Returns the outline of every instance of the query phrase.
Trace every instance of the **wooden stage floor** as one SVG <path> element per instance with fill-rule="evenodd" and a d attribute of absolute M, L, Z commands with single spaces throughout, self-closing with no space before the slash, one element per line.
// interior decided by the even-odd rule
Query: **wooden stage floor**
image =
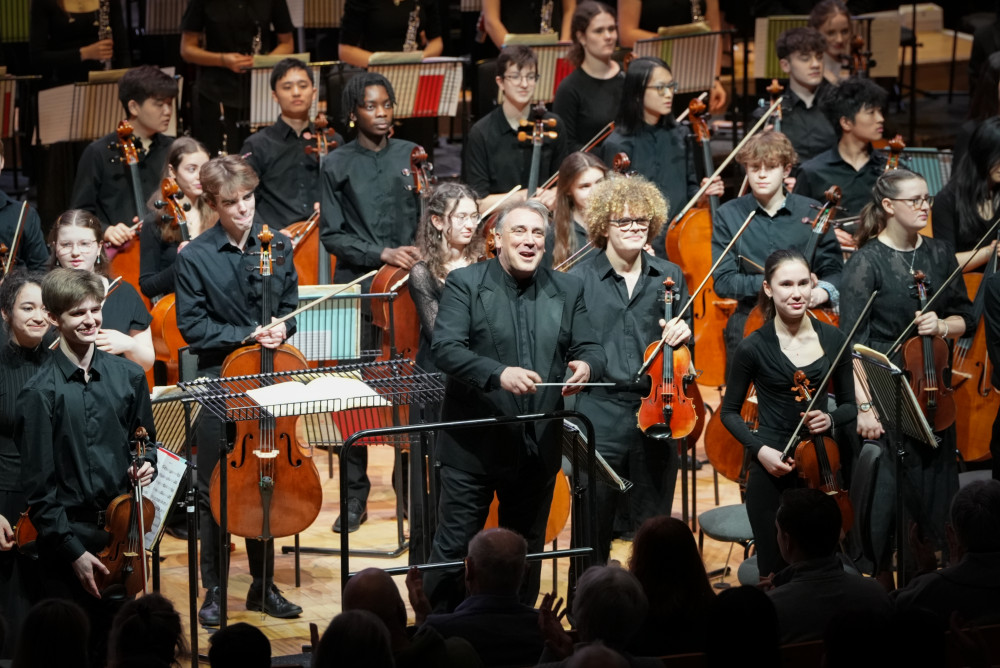
<path fill-rule="evenodd" d="M 299 619 L 281 620 L 245 610 L 245 600 L 250 578 L 243 539 L 236 538 L 236 551 L 232 554 L 229 596 L 229 623 L 246 622 L 261 628 L 272 642 L 272 656 L 298 654 L 309 641 L 309 623 L 317 624 L 321 633 L 332 618 L 341 611 L 339 556 L 302 555 L 301 588 L 294 587 L 294 554 L 282 555 L 279 547 L 293 544 L 293 539 L 278 539 L 276 547 L 275 582 L 287 598 L 303 607 L 304 613 Z M 392 451 L 385 446 L 370 449 L 369 474 L 372 481 L 368 521 L 351 536 L 351 547 L 391 550 L 396 544 L 395 500 L 391 485 Z M 160 588 L 180 612 L 187 630 L 189 621 L 187 543 L 166 535 L 161 543 Z M 326 450 L 315 450 L 315 458 L 323 482 L 324 504 L 318 519 L 299 539 L 302 546 L 339 548 L 339 536 L 330 530 L 338 511 L 339 487 L 337 478 L 327 478 Z M 699 513 L 716 506 L 712 467 L 707 464 L 696 475 L 696 506 Z M 708 571 L 723 567 L 731 545 L 705 538 L 703 557 Z M 408 555 L 404 554 L 394 559 L 353 557 L 350 568 L 355 571 L 368 567 L 388 568 L 407 565 Z M 719 496 L 721 505 L 739 503 L 738 485 L 720 477 Z M 568 559 L 557 561 L 557 589 L 565 596 L 568 567 Z M 612 547 L 612 557 L 626 563 L 632 544 L 617 539 Z M 543 566 L 542 591 L 553 589 L 551 561 Z M 735 582 L 736 569 L 742 558 L 742 550 L 738 547 L 732 551 L 730 581 Z M 199 627 L 199 651 L 206 655 L 210 631 Z M 716 390 L 701 388 L 706 402 L 714 407 L 719 403 Z M 681 518 L 681 485 L 679 479 L 672 514 Z M 568 523 L 557 541 L 561 547 L 569 546 L 570 528 Z M 398 576 L 397 583 L 406 602 L 406 593 L 403 578 Z M 698 459 L 704 459 L 703 443 L 698 442 Z M 197 606 L 204 592 L 199 589 Z M 413 618 L 407 602 L 411 623 Z"/>

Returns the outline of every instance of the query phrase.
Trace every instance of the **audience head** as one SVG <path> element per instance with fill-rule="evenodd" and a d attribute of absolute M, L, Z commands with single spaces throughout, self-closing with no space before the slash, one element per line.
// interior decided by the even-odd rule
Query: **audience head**
<path fill-rule="evenodd" d="M 470 594 L 484 594 L 517 596 L 526 568 L 527 543 L 524 538 L 515 532 L 504 528 L 482 530 L 470 541 L 465 571 L 466 583 Z"/>
<path fill-rule="evenodd" d="M 627 135 L 634 134 L 650 121 L 652 125 L 667 125 L 673 123 L 673 110 L 672 105 L 676 88 L 676 83 L 669 65 L 661 59 L 653 57 L 639 57 L 631 61 L 625 76 L 616 127 Z"/>
<path fill-rule="evenodd" d="M 926 219 L 933 201 L 928 195 L 927 183 L 922 176 L 903 167 L 881 173 L 873 188 L 873 200 L 862 208 L 858 230 L 855 237 L 859 247 L 882 232 L 891 224 L 904 224 L 922 227 L 926 225 Z M 911 200 L 927 196 L 927 201 L 914 208 Z M 922 215 L 922 226 L 920 219 Z"/>
<path fill-rule="evenodd" d="M 21 633 L 12 663 L 12 668 L 47 668 L 67 666 L 84 666 L 88 664 L 88 641 L 90 625 L 87 615 L 77 603 L 66 599 L 46 599 L 34 605 L 22 620 Z"/>
<path fill-rule="evenodd" d="M 840 536 L 842 521 L 841 512 L 835 498 L 817 489 L 805 488 L 787 489 L 781 496 L 781 501 L 776 514 L 777 535 L 782 557 L 790 564 L 800 561 L 827 557 L 835 554 Z"/>
<path fill-rule="evenodd" d="M 391 668 L 395 666 L 389 632 L 380 618 L 375 614 L 366 610 L 345 610 L 333 619 L 321 637 L 318 645 L 313 652 L 311 668 Z"/>
<path fill-rule="evenodd" d="M 840 138 L 844 133 L 851 133 L 862 141 L 870 142 L 881 139 L 884 122 L 883 112 L 888 97 L 886 91 L 868 77 L 853 76 L 839 83 L 836 93 L 824 97 L 821 103 L 822 110 Z"/>
<path fill-rule="evenodd" d="M 249 624 L 241 622 L 229 625 L 213 634 L 209 639 L 210 646 L 208 654 L 211 668 L 269 668 L 271 664 L 271 645 L 265 634 L 258 628 Z"/>
<path fill-rule="evenodd" d="M 871 610 L 855 609 L 838 612 L 829 622 L 823 636 L 824 653 L 823 668 L 881 668 L 895 663 L 891 646 L 887 640 L 890 636 L 890 616 L 884 613 Z"/>
<path fill-rule="evenodd" d="M 954 533 L 959 546 L 966 552 L 980 553 L 991 552 L 1000 552 L 1000 481 L 993 479 L 972 482 L 959 490 L 953 498 L 950 510 L 950 529 Z"/>
<path fill-rule="evenodd" d="M 624 219 L 641 220 L 647 222 L 644 244 L 655 238 L 667 220 L 669 205 L 657 186 L 639 175 L 628 177 L 612 175 L 594 186 L 589 199 L 586 217 L 589 238 L 596 247 L 606 249 L 610 243 L 619 244 L 623 242 L 621 235 L 626 231 L 611 221 L 619 221 L 624 223 Z M 618 228 L 614 241 L 610 238 L 613 233 L 612 227 Z"/>
<path fill-rule="evenodd" d="M 581 641 L 601 640 L 610 647 L 618 649 L 624 648 L 641 626 L 648 610 L 647 600 L 637 577 L 617 566 L 593 566 L 585 571 L 578 581 L 576 594 L 572 604 L 572 613 Z"/>
<path fill-rule="evenodd" d="M 629 663 L 620 653 L 606 646 L 603 642 L 597 641 L 575 651 L 565 662 L 566 668 L 628 668 Z"/>
<path fill-rule="evenodd" d="M 609 60 L 613 54 L 617 45 L 617 27 L 615 11 L 605 3 L 592 0 L 586 0 L 578 4 L 572 17 L 570 29 L 572 44 L 566 58 L 576 67 L 580 67 L 588 54 L 601 60 Z"/>
<path fill-rule="evenodd" d="M 407 615 L 405 606 L 396 584 L 389 575 L 379 568 L 367 568 L 352 576 L 344 590 L 342 605 L 343 610 L 366 610 L 373 613 L 381 619 L 394 640 L 401 634 L 405 633 Z"/>
<path fill-rule="evenodd" d="M 768 595 L 751 585 L 723 590 L 710 605 L 707 627 L 715 629 L 726 629 L 725 642 L 709 642 L 707 650 L 707 663 L 710 668 L 727 668 L 744 663 L 747 657 L 753 657 L 755 665 L 766 666 L 780 666 L 778 619 L 774 606 Z"/>
<path fill-rule="evenodd" d="M 122 665 L 126 660 L 157 660 L 167 665 L 175 664 L 178 657 L 186 651 L 186 647 L 180 617 L 170 601 L 159 593 L 151 593 L 126 602 L 115 616 L 109 635 L 110 666 L 114 667 Z"/>
<path fill-rule="evenodd" d="M 888 635 L 888 642 L 891 648 L 891 665 L 906 666 L 949 666 L 948 655 L 947 623 L 937 614 L 922 608 L 910 607 L 895 611 L 890 620 L 890 631 Z"/>
<path fill-rule="evenodd" d="M 72 209 L 64 212 L 57 218 L 49 232 L 48 243 L 50 248 L 49 269 L 59 266 L 97 272 L 106 277 L 108 269 L 108 259 L 103 241 L 103 228 L 100 221 L 93 213 L 80 209 Z"/>
<path fill-rule="evenodd" d="M 669 608 L 674 609 L 698 607 L 699 602 L 712 598 L 712 590 L 693 534 L 685 522 L 667 515 L 649 518 L 641 525 L 636 533 L 628 563 L 629 570 L 639 581 L 646 595 L 651 609 Z"/>

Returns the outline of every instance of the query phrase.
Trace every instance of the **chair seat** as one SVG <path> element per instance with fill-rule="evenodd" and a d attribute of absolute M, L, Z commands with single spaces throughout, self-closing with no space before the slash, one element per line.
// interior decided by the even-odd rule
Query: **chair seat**
<path fill-rule="evenodd" d="M 754 538 L 745 504 L 737 504 L 714 508 L 701 514 L 698 519 L 700 531 L 710 538 L 722 542 L 749 542 Z"/>
<path fill-rule="evenodd" d="M 759 570 L 757 562 L 757 555 L 755 554 L 746 559 L 739 565 L 737 575 L 738 580 L 741 585 L 747 585 L 754 586 L 758 585 L 760 581 Z"/>

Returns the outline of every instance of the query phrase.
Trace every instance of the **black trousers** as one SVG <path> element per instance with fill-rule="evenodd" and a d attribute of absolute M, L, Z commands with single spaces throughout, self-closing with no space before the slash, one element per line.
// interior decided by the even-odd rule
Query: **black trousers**
<path fill-rule="evenodd" d="M 495 473 L 478 474 L 458 469 L 443 463 L 439 465 L 439 491 L 438 520 L 431 551 L 431 562 L 461 561 L 467 556 L 469 542 L 484 526 L 495 492 L 499 501 L 499 525 L 517 532 L 526 539 L 529 553 L 541 551 L 544 545 L 545 531 L 555 480 L 555 472 L 547 473 L 538 457 L 524 457 L 520 466 Z M 435 611 L 451 611 L 464 598 L 465 592 L 462 569 L 450 571 L 431 571 L 425 576 L 424 587 Z M 541 567 L 540 562 L 532 562 L 522 585 L 520 598 L 523 603 L 534 606 L 539 592 Z"/>
<path fill-rule="evenodd" d="M 754 544 L 757 556 L 759 572 L 763 577 L 771 573 L 776 573 L 787 565 L 780 553 L 777 540 L 777 532 L 775 524 L 775 516 L 780 503 L 780 496 L 785 490 L 800 486 L 797 474 L 793 472 L 781 477 L 771 476 L 754 457 L 750 465 L 746 491 L 746 506 L 754 538 Z"/>

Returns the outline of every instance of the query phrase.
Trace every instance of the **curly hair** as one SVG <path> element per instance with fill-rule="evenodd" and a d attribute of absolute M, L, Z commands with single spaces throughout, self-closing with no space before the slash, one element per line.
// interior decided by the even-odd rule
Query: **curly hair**
<path fill-rule="evenodd" d="M 432 275 L 441 280 L 445 279 L 447 272 L 444 265 L 447 258 L 447 242 L 442 231 L 433 225 L 432 217 L 437 216 L 445 223 L 445 231 L 453 226 L 450 216 L 455 210 L 461 200 L 468 199 L 475 203 L 477 199 L 475 192 L 468 186 L 457 183 L 443 183 L 436 187 L 427 204 L 426 210 L 419 224 L 417 236 L 417 243 Z M 484 252 L 485 241 L 480 227 L 464 250 L 463 257 L 474 263 Z"/>
<path fill-rule="evenodd" d="M 605 174 L 609 171 L 606 165 L 593 154 L 577 151 L 567 156 L 560 165 L 556 190 L 556 201 L 553 219 L 554 235 L 554 247 L 552 257 L 553 266 L 558 266 L 576 251 L 575 245 L 575 237 L 571 232 L 574 224 L 573 215 L 575 204 L 572 192 L 582 174 L 590 168 L 598 169 Z"/>
<path fill-rule="evenodd" d="M 790 141 L 787 136 L 779 132 L 771 130 L 762 132 L 750 138 L 737 154 L 735 158 L 738 163 L 745 166 L 762 164 L 770 168 L 777 166 L 789 166 L 797 163 L 798 157 Z"/>
<path fill-rule="evenodd" d="M 650 221 L 647 239 L 654 239 L 667 220 L 669 205 L 659 189 L 652 183 L 641 176 L 625 177 L 610 173 L 607 178 L 599 183 L 593 188 L 588 205 L 586 220 L 589 240 L 597 247 L 602 249 L 606 248 L 609 222 L 614 217 L 621 214 L 627 206 L 631 215 L 649 216 Z"/>

